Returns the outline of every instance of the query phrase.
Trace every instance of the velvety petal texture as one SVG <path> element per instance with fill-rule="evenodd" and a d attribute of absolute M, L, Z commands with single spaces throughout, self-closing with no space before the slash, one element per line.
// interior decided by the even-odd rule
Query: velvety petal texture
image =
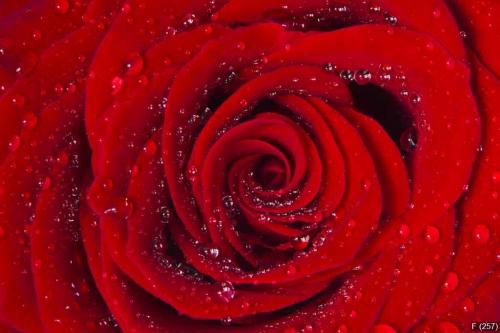
<path fill-rule="evenodd" d="M 0 5 L 0 333 L 88 333 L 335 332 L 339 333 L 470 332 L 472 322 L 500 322 L 500 78 L 500 5 L 498 1 L 390 0 L 265 0 L 1 0 Z"/>

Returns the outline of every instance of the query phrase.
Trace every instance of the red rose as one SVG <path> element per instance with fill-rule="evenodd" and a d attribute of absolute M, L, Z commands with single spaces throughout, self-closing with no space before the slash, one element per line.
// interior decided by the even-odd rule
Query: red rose
<path fill-rule="evenodd" d="M 476 321 L 500 321 L 499 237 L 500 145 L 499 113 L 500 105 L 500 4 L 494 0 L 365 1 L 309 0 L 225 1 L 3 0 L 0 6 L 0 332 L 6 332 L 396 332 L 459 332 L 472 330 Z"/>

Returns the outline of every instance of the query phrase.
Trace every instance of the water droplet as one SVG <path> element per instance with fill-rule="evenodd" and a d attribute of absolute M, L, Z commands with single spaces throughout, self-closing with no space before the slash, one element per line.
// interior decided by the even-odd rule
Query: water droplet
<path fill-rule="evenodd" d="M 51 187 L 52 183 L 52 181 L 50 177 L 48 175 L 44 180 L 42 187 L 42 190 L 47 190 Z"/>
<path fill-rule="evenodd" d="M 153 156 L 156 153 L 157 149 L 157 144 L 151 139 L 147 141 L 145 146 L 144 149 L 145 154 L 149 156 Z"/>
<path fill-rule="evenodd" d="M 424 268 L 424 270 L 425 274 L 429 275 L 429 276 L 433 274 L 434 273 L 434 269 L 433 266 L 429 265 L 426 265 Z"/>
<path fill-rule="evenodd" d="M 472 234 L 473 239 L 475 243 L 480 244 L 484 244 L 488 242 L 490 238 L 490 231 L 488 227 L 483 224 L 479 224 L 474 227 Z"/>
<path fill-rule="evenodd" d="M 217 293 L 217 294 L 224 303 L 228 303 L 233 300 L 236 294 L 236 292 L 232 283 L 227 281 L 225 282 L 221 282 L 220 285 L 220 289 Z"/>
<path fill-rule="evenodd" d="M 362 182 L 361 187 L 365 190 L 367 190 L 371 188 L 372 183 L 371 179 L 364 179 Z"/>
<path fill-rule="evenodd" d="M 32 51 L 28 51 L 22 58 L 15 71 L 17 75 L 26 75 L 32 72 L 36 66 L 39 60 L 39 58 L 38 54 Z"/>
<path fill-rule="evenodd" d="M 42 38 L 42 32 L 39 30 L 34 30 L 32 34 L 32 38 L 37 41 L 41 40 Z"/>
<path fill-rule="evenodd" d="M 461 333 L 461 331 L 454 323 L 447 321 L 441 321 L 443 322 L 439 322 L 436 326 L 436 329 L 433 331 L 436 333 Z"/>
<path fill-rule="evenodd" d="M 447 293 L 453 292 L 457 288 L 459 283 L 459 279 L 457 273 L 450 271 L 447 275 L 444 282 L 443 287 L 443 291 Z"/>
<path fill-rule="evenodd" d="M 419 95 L 415 93 L 413 93 L 412 95 L 411 93 L 410 99 L 411 103 L 415 105 L 420 104 L 422 100 L 422 97 Z"/>
<path fill-rule="evenodd" d="M 63 14 L 67 13 L 69 10 L 70 6 L 68 0 L 56 0 L 55 3 L 55 8 L 58 13 Z"/>
<path fill-rule="evenodd" d="M 229 326 L 232 322 L 232 318 L 230 317 L 226 317 L 222 319 L 221 320 L 222 325 L 227 326 Z"/>
<path fill-rule="evenodd" d="M 208 255 L 212 258 L 215 259 L 219 256 L 219 249 L 215 247 L 212 247 L 207 250 Z"/>
<path fill-rule="evenodd" d="M 172 213 L 170 209 L 166 206 L 162 206 L 160 209 L 159 214 L 160 212 L 160 221 L 163 223 L 167 223 L 169 222 L 172 215 Z"/>
<path fill-rule="evenodd" d="M 398 21 L 397 17 L 394 16 L 389 14 L 386 14 L 385 17 L 385 21 L 391 25 L 395 25 L 399 22 Z"/>
<path fill-rule="evenodd" d="M 37 123 L 38 120 L 36 115 L 35 114 L 31 112 L 28 112 L 24 114 L 22 122 L 23 127 L 27 129 L 32 129 L 36 127 Z"/>
<path fill-rule="evenodd" d="M 464 299 L 462 303 L 462 310 L 466 313 L 473 313 L 475 310 L 475 302 L 469 297 L 468 297 Z"/>
<path fill-rule="evenodd" d="M 124 86 L 124 81 L 121 77 L 117 76 L 116 76 L 112 79 L 111 84 L 111 92 L 112 96 L 115 96 L 119 94 L 122 90 Z"/>
<path fill-rule="evenodd" d="M 293 265 L 287 265 L 286 272 L 287 275 L 292 276 L 296 274 L 297 272 L 297 270 L 295 266 Z"/>
<path fill-rule="evenodd" d="M 140 170 L 140 168 L 136 163 L 131 169 L 130 171 L 131 177 L 135 177 L 139 174 Z"/>
<path fill-rule="evenodd" d="M 137 81 L 140 85 L 145 86 L 147 86 L 149 82 L 149 80 L 147 76 L 146 75 L 142 75 L 138 77 Z"/>
<path fill-rule="evenodd" d="M 450 58 L 446 60 L 445 64 L 447 69 L 449 70 L 453 70 L 455 68 L 456 62 L 453 58 Z"/>
<path fill-rule="evenodd" d="M 204 32 L 207 34 L 212 34 L 213 32 L 213 27 L 210 25 L 206 25 L 204 28 Z"/>
<path fill-rule="evenodd" d="M 500 171 L 495 171 L 494 173 L 493 171 L 492 178 L 493 182 L 498 183 L 500 182 Z"/>
<path fill-rule="evenodd" d="M 121 9 L 122 13 L 127 14 L 129 14 L 131 11 L 131 5 L 128 3 L 127 3 L 123 5 Z"/>
<path fill-rule="evenodd" d="M 354 80 L 354 75 L 352 71 L 350 70 L 344 70 L 340 72 L 340 76 L 343 80 L 350 81 Z"/>
<path fill-rule="evenodd" d="M 19 108 L 19 109 L 24 107 L 26 103 L 26 97 L 20 94 L 15 94 L 11 97 L 11 101 L 14 107 Z"/>
<path fill-rule="evenodd" d="M 398 232 L 399 236 L 404 239 L 408 238 L 411 232 L 410 227 L 406 224 L 401 224 L 399 229 Z"/>
<path fill-rule="evenodd" d="M 309 235 L 305 235 L 303 236 L 294 238 L 292 242 L 292 245 L 294 249 L 299 251 L 303 250 L 309 246 L 310 241 L 310 237 Z"/>
<path fill-rule="evenodd" d="M 144 60 L 142 56 L 137 52 L 135 52 L 128 56 L 125 63 L 126 73 L 127 76 L 135 76 L 139 74 L 140 74 L 143 69 L 144 65 Z"/>
<path fill-rule="evenodd" d="M 366 70 L 360 70 L 356 72 L 355 75 L 354 79 L 357 84 L 361 85 L 365 85 L 369 83 L 372 78 L 372 76 L 370 72 Z"/>
<path fill-rule="evenodd" d="M 113 189 L 114 187 L 114 183 L 112 179 L 108 178 L 107 178 L 102 181 L 102 186 L 103 190 L 108 191 L 114 190 Z"/>
<path fill-rule="evenodd" d="M 9 140 L 8 145 L 8 147 L 10 151 L 14 151 L 18 149 L 21 143 L 21 140 L 20 136 L 16 135 L 15 135 Z"/>
<path fill-rule="evenodd" d="M 351 218 L 351 220 L 350 218 L 347 224 L 348 228 L 352 229 L 355 228 L 356 224 L 356 221 L 355 220 Z"/>
<path fill-rule="evenodd" d="M 440 238 L 440 232 L 438 228 L 434 226 L 427 226 L 424 231 L 424 238 L 427 243 L 431 244 L 435 244 L 439 242 Z"/>
<path fill-rule="evenodd" d="M 36 259 L 35 261 L 34 259 L 34 265 L 35 269 L 40 269 L 42 266 L 42 261 L 40 259 Z"/>
<path fill-rule="evenodd" d="M 378 324 L 374 326 L 371 332 L 372 333 L 397 333 L 396 329 L 395 329 L 391 326 L 387 324 L 381 323 L 383 324 Z"/>
<path fill-rule="evenodd" d="M 409 127 L 401 134 L 400 139 L 400 146 L 402 150 L 408 153 L 409 153 L 415 150 L 417 143 L 416 131 L 414 127 Z"/>
<path fill-rule="evenodd" d="M 432 13 L 434 18 L 439 18 L 441 15 L 441 10 L 439 8 L 435 8 Z"/>
<path fill-rule="evenodd" d="M 314 329 L 312 325 L 310 324 L 308 324 L 304 326 L 302 330 L 303 333 L 313 333 Z"/>
<path fill-rule="evenodd" d="M 246 44 L 242 41 L 241 41 L 237 43 L 237 47 L 239 51 L 240 50 L 242 51 L 246 49 Z"/>
<path fill-rule="evenodd" d="M 336 333 L 348 333 L 348 329 L 346 325 L 344 324 L 340 324 L 342 325 L 339 325 L 336 331 Z"/>
<path fill-rule="evenodd" d="M 325 67 L 323 67 L 326 72 L 333 72 L 335 70 L 335 66 L 331 63 L 328 63 L 323 66 Z"/>
<path fill-rule="evenodd" d="M 67 165 L 69 161 L 69 157 L 67 153 L 65 152 L 61 152 L 58 156 L 56 160 L 59 165 L 63 166 Z"/>
<path fill-rule="evenodd" d="M 283 332 L 284 333 L 297 333 L 297 331 L 295 327 L 288 327 L 284 329 Z"/>
<path fill-rule="evenodd" d="M 248 101 L 245 99 L 241 99 L 240 101 L 240 105 L 243 107 L 247 107 L 248 105 Z"/>

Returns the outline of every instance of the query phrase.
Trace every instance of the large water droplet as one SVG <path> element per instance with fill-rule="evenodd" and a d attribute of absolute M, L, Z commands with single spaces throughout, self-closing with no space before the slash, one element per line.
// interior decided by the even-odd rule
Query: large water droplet
<path fill-rule="evenodd" d="M 410 227 L 406 224 L 401 224 L 401 225 L 398 232 L 399 236 L 404 239 L 408 238 L 411 232 Z"/>
<path fill-rule="evenodd" d="M 374 326 L 371 332 L 372 333 L 397 333 L 396 329 L 391 326 L 387 324 L 381 323 L 383 324 L 378 324 Z"/>
<path fill-rule="evenodd" d="M 473 313 L 475 310 L 475 303 L 473 299 L 469 297 L 468 297 L 464 299 L 462 303 L 462 310 L 466 313 Z"/>
<path fill-rule="evenodd" d="M 8 147 L 10 151 L 14 151 L 18 149 L 21 143 L 21 139 L 20 136 L 16 135 L 15 135 L 9 140 L 8 145 Z"/>
<path fill-rule="evenodd" d="M 355 82 L 360 85 L 365 85 L 369 83 L 372 78 L 372 74 L 369 71 L 365 70 L 360 70 L 356 72 L 354 78 Z"/>
<path fill-rule="evenodd" d="M 118 95 L 122 90 L 124 86 L 124 81 L 121 77 L 117 76 L 116 76 L 112 79 L 111 84 L 111 94 L 114 96 Z"/>
<path fill-rule="evenodd" d="M 30 112 L 26 112 L 23 117 L 22 124 L 25 129 L 32 129 L 36 127 L 38 121 L 37 117 L 34 113 Z"/>
<path fill-rule="evenodd" d="M 137 52 L 135 52 L 128 56 L 125 63 L 126 73 L 127 76 L 135 76 L 141 73 L 142 70 L 144 66 L 144 60 L 142 56 Z"/>
<path fill-rule="evenodd" d="M 149 156 L 153 156 L 156 152 L 157 150 L 157 146 L 155 142 L 151 139 L 147 141 L 145 146 L 144 149 L 145 154 Z"/>
<path fill-rule="evenodd" d="M 55 3 L 55 8 L 58 13 L 63 14 L 67 13 L 69 11 L 70 5 L 68 0 L 56 0 Z"/>
<path fill-rule="evenodd" d="M 401 134 L 400 139 L 400 146 L 402 150 L 408 153 L 410 153 L 415 150 L 417 144 L 416 131 L 414 127 L 409 127 Z"/>
<path fill-rule="evenodd" d="M 446 276 L 443 286 L 443 291 L 448 293 L 453 292 L 457 288 L 459 283 L 459 279 L 457 273 L 450 271 Z"/>
<path fill-rule="evenodd" d="M 235 288 L 231 282 L 225 281 L 227 282 L 221 282 L 220 285 L 220 290 L 216 293 L 219 297 L 224 303 L 228 303 L 233 300 L 236 294 Z"/>
<path fill-rule="evenodd" d="M 490 238 L 490 232 L 489 227 L 483 224 L 479 224 L 474 227 L 472 234 L 472 237 L 475 243 L 480 244 L 484 244 L 488 242 Z"/>
<path fill-rule="evenodd" d="M 440 238 L 440 232 L 438 228 L 434 226 L 427 226 L 424 231 L 424 238 L 427 243 L 431 244 L 435 244 L 439 242 Z"/>
<path fill-rule="evenodd" d="M 461 333 L 461 331 L 457 326 L 457 325 L 451 322 L 447 321 L 442 321 L 437 324 L 435 330 L 432 332 L 439 333 Z"/>
<path fill-rule="evenodd" d="M 24 95 L 18 94 L 14 94 L 11 98 L 12 105 L 17 108 L 19 108 L 19 109 L 24 107 L 26 103 L 26 99 Z"/>
<path fill-rule="evenodd" d="M 21 75 L 26 75 L 32 72 L 36 66 L 39 60 L 39 58 L 38 54 L 32 51 L 28 51 L 21 59 L 21 60 L 16 68 L 16 74 Z"/>

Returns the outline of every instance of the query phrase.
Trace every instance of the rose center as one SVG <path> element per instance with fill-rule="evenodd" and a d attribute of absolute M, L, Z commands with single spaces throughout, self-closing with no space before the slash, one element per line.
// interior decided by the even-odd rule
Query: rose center
<path fill-rule="evenodd" d="M 255 179 L 257 183 L 267 190 L 274 190 L 280 188 L 285 185 L 286 177 L 286 170 L 285 166 L 281 160 L 276 157 L 272 156 L 266 156 L 262 157 L 255 167 L 254 174 Z"/>

